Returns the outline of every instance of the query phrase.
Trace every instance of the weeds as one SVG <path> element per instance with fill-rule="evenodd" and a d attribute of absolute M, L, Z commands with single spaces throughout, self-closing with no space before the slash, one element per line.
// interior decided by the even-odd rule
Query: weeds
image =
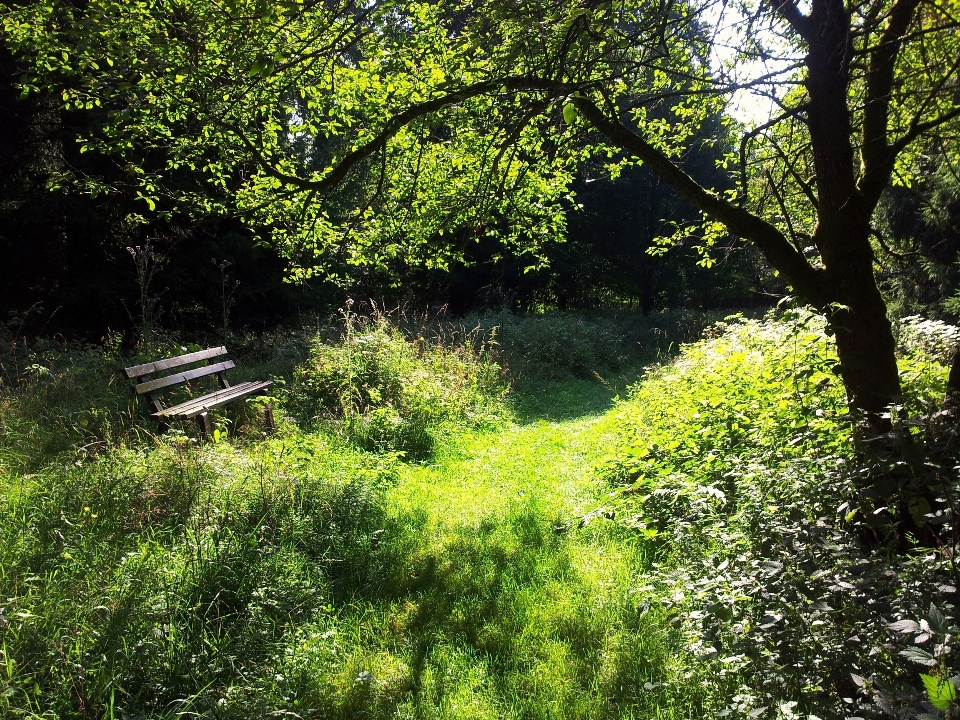
<path fill-rule="evenodd" d="M 12 717 L 178 717 L 431 718 L 866 717 L 892 713 L 942 716 L 955 710 L 956 622 L 952 507 L 936 499 L 924 514 L 945 543 L 939 551 L 864 546 L 859 539 L 888 525 L 893 511 L 875 504 L 864 478 L 883 477 L 903 490 L 937 476 L 946 500 L 955 497 L 952 433 L 928 416 L 942 396 L 946 370 L 929 348 L 954 341 L 951 329 L 921 326 L 900 332 L 906 413 L 893 409 L 900 454 L 883 466 L 852 444 L 832 346 L 818 318 L 798 310 L 764 322 L 732 317 L 665 363 L 688 332 L 678 315 L 618 322 L 611 318 L 478 318 L 462 323 L 358 318 L 350 308 L 330 329 L 234 339 L 244 372 L 278 377 L 278 408 L 291 416 L 271 439 L 245 428 L 242 412 L 219 442 L 200 446 L 178 430 L 156 439 L 122 383 L 108 379 L 123 364 L 111 348 L 30 343 L 0 395 L 0 713 Z M 625 401 L 605 413 L 632 365 L 657 361 Z M 545 355 L 537 345 L 556 336 L 588 338 L 588 343 L 561 342 Z M 397 430 L 405 423 L 430 437 L 426 447 Z M 97 407 L 102 424 L 80 422 Z"/>
<path fill-rule="evenodd" d="M 408 338 L 382 314 L 359 319 L 348 306 L 344 312 L 344 330 L 337 343 L 324 342 L 319 335 L 311 350 L 310 359 L 296 369 L 287 399 L 287 408 L 307 426 L 325 420 L 337 421 L 347 437 L 368 449 L 383 452 L 402 452 L 412 459 L 423 459 L 430 455 L 441 426 L 452 423 L 476 429 L 504 417 L 502 398 L 506 390 L 499 368 L 489 357 L 483 341 L 478 349 L 471 343 L 435 343 L 421 336 Z"/>
<path fill-rule="evenodd" d="M 676 363 L 651 372 L 619 410 L 622 441 L 605 475 L 620 488 L 617 509 L 622 521 L 659 545 L 658 562 L 640 581 L 639 591 L 651 607 L 661 607 L 682 628 L 693 671 L 716 697 L 727 697 L 723 716 L 838 717 L 854 714 L 864 717 L 893 713 L 935 713 L 913 670 L 898 654 L 898 638 L 887 626 L 896 618 L 926 618 L 931 601 L 945 613 L 953 613 L 952 549 L 900 553 L 898 548 L 864 545 L 859 539 L 879 535 L 907 509 L 882 507 L 870 490 L 879 475 L 902 493 L 924 481 L 925 463 L 937 455 L 929 431 L 914 423 L 899 426 L 903 457 L 886 466 L 853 446 L 842 386 L 832 371 L 837 359 L 819 317 L 793 310 L 778 321 L 732 321 L 712 333 L 714 337 L 686 348 Z M 944 369 L 919 353 L 904 355 L 902 367 L 913 417 L 942 400 Z M 950 523 L 951 514 L 929 507 L 924 523 Z M 936 673 L 945 679 L 954 671 L 943 668 Z"/>

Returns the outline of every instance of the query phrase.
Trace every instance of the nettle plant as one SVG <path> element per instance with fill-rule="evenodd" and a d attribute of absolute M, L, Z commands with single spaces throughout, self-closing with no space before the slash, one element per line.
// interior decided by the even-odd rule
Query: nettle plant
<path fill-rule="evenodd" d="M 892 715 L 901 715 L 919 706 L 923 711 L 917 717 L 926 718 L 956 717 L 958 709 L 957 702 L 957 689 L 960 684 L 960 674 L 954 674 L 957 659 L 954 652 L 960 628 L 936 604 L 932 604 L 926 617 L 919 620 L 905 619 L 891 623 L 889 629 L 913 644 L 898 652 L 903 658 L 928 669 L 919 675 L 924 687 L 926 697 L 901 690 L 893 690 L 876 680 L 872 681 L 854 675 L 854 680 L 883 710 Z"/>
<path fill-rule="evenodd" d="M 618 487 L 619 517 L 652 540 L 659 561 L 637 582 L 638 603 L 663 608 L 694 659 L 691 666 L 724 717 L 941 717 L 956 711 L 954 691 L 943 684 L 958 672 L 952 614 L 955 583 L 952 500 L 958 497 L 954 432 L 920 416 L 914 421 L 897 420 L 891 440 L 901 456 L 873 457 L 869 447 L 854 446 L 843 388 L 832 369 L 836 359 L 822 321 L 803 311 L 789 311 L 778 321 L 731 321 L 717 328 L 708 339 L 685 348 L 676 364 L 651 371 L 621 408 L 623 441 L 606 472 Z M 904 356 L 910 407 L 932 407 L 931 397 L 942 390 L 943 366 Z M 939 551 L 897 548 L 891 526 L 915 511 L 945 544 Z M 896 508 L 866 491 L 880 475 L 904 501 Z M 932 507 L 907 502 L 919 485 L 938 488 Z"/>

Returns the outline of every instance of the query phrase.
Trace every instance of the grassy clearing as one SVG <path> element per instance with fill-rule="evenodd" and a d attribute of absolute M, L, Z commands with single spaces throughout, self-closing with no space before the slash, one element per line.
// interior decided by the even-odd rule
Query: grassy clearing
<path fill-rule="evenodd" d="M 346 647 L 344 661 L 355 682 L 367 683 L 365 712 L 375 705 L 374 715 L 419 718 L 688 717 L 695 713 L 700 693 L 693 687 L 660 685 L 674 670 L 668 634 L 653 616 L 641 616 L 629 591 L 632 579 L 647 564 L 643 545 L 611 524 L 596 523 L 578 527 L 578 520 L 596 506 L 596 485 L 591 470 L 608 429 L 593 418 L 568 423 L 505 427 L 501 433 L 462 435 L 445 445 L 432 465 L 402 467 L 399 482 L 386 492 L 387 515 L 393 523 L 386 542 L 395 549 L 403 548 L 374 597 L 364 607 L 362 625 L 351 628 L 351 637 L 360 639 L 362 648 Z M 394 696 L 397 668 L 405 669 L 403 696 Z"/>
<path fill-rule="evenodd" d="M 378 320 L 351 337 L 297 338 L 284 352 L 252 354 L 246 373 L 278 368 L 280 432 L 269 439 L 260 433 L 249 408 L 228 415 L 229 437 L 201 447 L 180 432 L 154 439 L 118 385 L 99 384 L 120 361 L 101 347 L 39 352 L 0 395 L 0 709 L 5 717 L 595 718 L 794 717 L 869 717 L 886 707 L 934 716 L 952 701 L 941 680 L 956 674 L 952 550 L 908 552 L 874 541 L 912 502 L 935 461 L 946 499 L 956 497 L 950 434 L 926 418 L 944 390 L 943 345 L 957 336 L 952 329 L 911 320 L 900 330 L 911 417 L 890 439 L 900 456 L 875 457 L 852 446 L 829 339 L 815 317 L 794 311 L 775 321 L 731 320 L 632 384 L 631 369 L 664 356 L 673 341 L 657 323 L 681 328 L 676 319 L 571 318 L 565 332 L 583 332 L 601 345 L 561 343 L 549 364 L 530 339 L 555 336 L 564 319 L 522 320 L 498 332 L 497 356 L 485 324 L 408 328 L 407 339 Z M 882 508 L 866 481 L 886 483 L 904 497 L 900 508 Z M 392 418 L 377 444 L 365 429 L 378 414 Z M 412 453 L 404 423 L 430 440 Z M 931 522 L 952 522 L 939 504 L 926 509 Z M 495 373 L 497 360 L 514 369 L 511 377 Z M 85 402 L 104 420 L 91 426 Z"/>
<path fill-rule="evenodd" d="M 508 407 L 501 383 L 476 383 L 486 372 L 462 342 L 445 355 L 435 339 L 405 341 L 374 326 L 364 375 L 348 398 L 359 416 L 386 408 L 414 421 L 438 386 L 448 389 L 443 416 L 425 418 L 432 442 L 420 465 L 403 460 L 403 446 L 367 451 L 345 417 L 327 416 L 307 430 L 285 420 L 277 437 L 264 439 L 242 406 L 226 416 L 231 439 L 200 447 L 180 432 L 157 439 L 112 373 L 123 363 L 109 348 L 36 347 L 0 400 L 0 711 L 8 717 L 254 717 L 280 713 L 302 717 L 696 717 L 703 693 L 677 676 L 670 630 L 634 602 L 631 580 L 648 564 L 644 541 L 610 522 L 581 522 L 605 491 L 591 471 L 612 431 L 594 412 L 610 405 L 616 389 L 595 379 L 573 379 L 567 366 L 525 380 L 533 390 Z M 310 342 L 296 341 L 285 369 L 268 348 L 239 365 L 256 376 L 271 362 L 293 396 L 297 380 L 291 364 L 310 361 Z M 343 360 L 343 344 L 334 337 L 326 357 Z M 483 406 L 483 422 L 462 423 Z M 92 407 L 102 424 L 84 423 Z"/>

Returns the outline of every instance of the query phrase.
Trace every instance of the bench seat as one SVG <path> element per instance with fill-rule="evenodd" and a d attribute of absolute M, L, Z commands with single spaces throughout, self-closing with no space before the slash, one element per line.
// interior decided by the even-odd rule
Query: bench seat
<path fill-rule="evenodd" d="M 273 381 L 248 381 L 200 397 L 191 399 L 177 405 L 166 408 L 151 414 L 155 417 L 178 417 L 190 419 L 195 417 L 204 412 L 224 406 L 249 395 L 259 394 L 273 385 Z"/>

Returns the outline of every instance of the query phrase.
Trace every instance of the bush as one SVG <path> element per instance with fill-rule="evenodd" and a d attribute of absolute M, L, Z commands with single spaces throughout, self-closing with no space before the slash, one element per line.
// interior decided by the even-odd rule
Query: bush
<path fill-rule="evenodd" d="M 910 316 L 901 319 L 896 325 L 898 346 L 902 354 L 917 354 L 929 357 L 943 364 L 950 363 L 960 343 L 960 328 L 937 320 L 927 320 L 919 316 Z"/>
<path fill-rule="evenodd" d="M 351 439 L 370 450 L 401 452 L 413 459 L 423 459 L 431 453 L 439 429 L 450 422 L 477 428 L 495 420 L 504 414 L 503 397 L 506 389 L 498 365 L 488 357 L 482 342 L 479 349 L 466 342 L 457 344 L 428 341 L 422 335 L 409 340 L 399 328 L 381 314 L 365 319 L 348 314 L 345 330 L 337 342 L 326 342 L 319 335 L 312 346 L 309 359 L 295 369 L 292 384 L 285 405 L 299 421 L 308 425 L 327 420 L 335 421 Z"/>
<path fill-rule="evenodd" d="M 659 561 L 637 590 L 643 602 L 665 608 L 685 636 L 693 675 L 728 704 L 716 709 L 720 715 L 736 717 L 876 716 L 884 712 L 937 713 L 913 663 L 931 677 L 947 678 L 956 672 L 956 659 L 932 645 L 949 646 L 955 587 L 950 558 L 954 550 L 909 552 L 860 540 L 879 537 L 904 509 L 884 507 L 876 483 L 904 494 L 930 479 L 932 459 L 946 500 L 956 497 L 955 457 L 938 457 L 937 437 L 919 416 L 896 428 L 901 456 L 876 458 L 853 446 L 842 384 L 832 371 L 837 357 L 820 318 L 802 311 L 789 313 L 780 321 L 735 321 L 718 327 L 711 338 L 685 348 L 675 364 L 652 370 L 618 411 L 621 441 L 604 474 L 619 487 L 618 517 L 657 544 Z M 945 368 L 911 354 L 902 363 L 909 407 L 930 408 L 940 399 Z M 922 519 L 943 525 L 948 538 L 952 515 L 941 504 Z M 913 637 L 906 628 L 931 650 L 907 649 Z M 933 630 L 921 638 L 920 619 Z M 890 630 L 893 620 L 910 620 Z"/>

